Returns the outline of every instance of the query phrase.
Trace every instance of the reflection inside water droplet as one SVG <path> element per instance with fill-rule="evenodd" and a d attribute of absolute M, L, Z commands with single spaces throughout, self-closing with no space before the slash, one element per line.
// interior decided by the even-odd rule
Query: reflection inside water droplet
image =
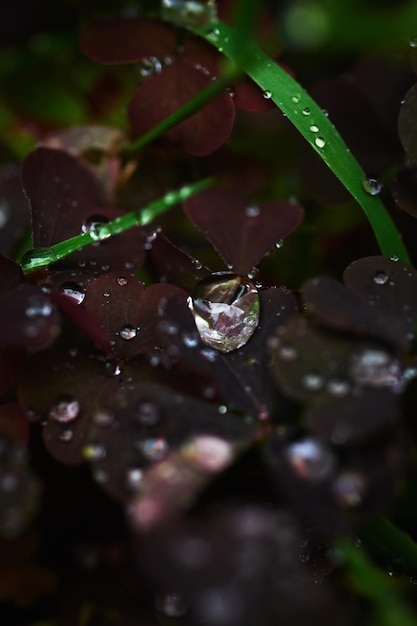
<path fill-rule="evenodd" d="M 188 304 L 194 315 L 195 322 L 202 341 L 206 344 L 222 352 L 229 352 L 245 345 L 254 332 L 259 322 L 259 296 L 255 285 L 245 277 L 225 272 L 218 272 L 200 281 L 193 290 L 192 296 L 188 300 Z"/>
<path fill-rule="evenodd" d="M 94 241 L 100 241 L 109 238 L 111 235 L 110 229 L 108 225 L 108 220 L 106 217 L 98 215 L 94 215 L 88 218 L 81 228 L 82 233 L 89 233 L 91 237 Z"/>
<path fill-rule="evenodd" d="M 82 289 L 77 283 L 73 282 L 67 282 L 62 284 L 60 289 L 62 293 L 69 297 L 77 304 L 81 304 L 85 297 L 85 293 Z"/>
<path fill-rule="evenodd" d="M 365 176 L 362 181 L 362 186 L 366 193 L 372 196 L 378 195 L 382 191 L 383 187 L 382 182 L 378 178 L 370 176 L 369 177 Z"/>
<path fill-rule="evenodd" d="M 125 340 L 129 340 L 134 339 L 137 335 L 137 330 L 136 328 L 132 326 L 126 325 L 120 331 L 120 336 Z"/>
<path fill-rule="evenodd" d="M 49 417 L 54 420 L 61 423 L 67 423 L 71 422 L 77 418 L 79 414 L 80 408 L 79 402 L 71 396 L 61 396 L 52 406 L 49 411 Z"/>
<path fill-rule="evenodd" d="M 379 271 L 374 274 L 373 280 L 375 284 L 379 285 L 383 285 L 387 283 L 389 279 L 389 277 L 385 271 Z"/>

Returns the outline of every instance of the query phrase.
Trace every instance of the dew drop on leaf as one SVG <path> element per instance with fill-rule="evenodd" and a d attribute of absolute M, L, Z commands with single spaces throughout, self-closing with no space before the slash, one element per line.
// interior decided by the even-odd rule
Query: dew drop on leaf
<path fill-rule="evenodd" d="M 339 475 L 333 483 L 332 490 L 336 500 L 341 507 L 352 508 L 359 506 L 362 502 L 362 501 L 366 486 L 366 480 L 364 476 L 356 472 L 344 472 Z"/>
<path fill-rule="evenodd" d="M 100 241 L 106 239 L 111 236 L 111 233 L 107 222 L 108 222 L 107 218 L 101 216 L 95 215 L 88 218 L 81 228 L 82 233 L 89 233 L 91 237 L 94 241 Z"/>
<path fill-rule="evenodd" d="M 331 452 L 319 441 L 312 438 L 307 438 L 291 443 L 286 449 L 285 454 L 286 458 L 294 472 L 299 477 L 314 483 L 319 483 L 327 479 L 335 467 L 335 459 Z"/>
<path fill-rule="evenodd" d="M 259 296 L 255 285 L 245 277 L 225 272 L 218 272 L 198 282 L 188 300 L 188 305 L 193 313 L 196 325 L 202 341 L 207 345 L 220 351 L 226 353 L 244 346 L 253 334 L 259 322 Z"/>
<path fill-rule="evenodd" d="M 309 391 L 315 392 L 321 390 L 323 386 L 323 380 L 320 375 L 313 372 L 311 372 L 304 375 L 302 379 L 302 383 L 305 388 Z"/>
<path fill-rule="evenodd" d="M 51 419 L 60 423 L 67 423 L 71 422 L 77 418 L 79 414 L 80 410 L 80 406 L 78 400 L 70 396 L 61 396 L 52 406 L 49 411 L 49 416 Z"/>
<path fill-rule="evenodd" d="M 135 491 L 139 489 L 142 484 L 143 480 L 143 472 L 141 469 L 133 467 L 135 468 L 128 468 L 126 475 L 126 485 L 128 489 Z"/>
<path fill-rule="evenodd" d="M 381 181 L 378 178 L 369 176 L 369 177 L 365 176 L 362 181 L 362 186 L 366 193 L 372 196 L 376 196 L 382 191 L 383 185 Z"/>
<path fill-rule="evenodd" d="M 120 331 L 120 336 L 125 340 L 129 340 L 134 339 L 137 335 L 137 330 L 136 328 L 132 326 L 126 325 Z"/>
<path fill-rule="evenodd" d="M 314 141 L 315 145 L 319 148 L 324 148 L 326 144 L 325 140 L 321 137 L 316 137 Z"/>
<path fill-rule="evenodd" d="M 258 217 L 260 214 L 260 209 L 258 205 L 250 205 L 245 208 L 245 214 L 246 216 L 251 218 Z"/>
<path fill-rule="evenodd" d="M 155 599 L 155 606 L 158 612 L 167 617 L 173 618 L 182 616 L 186 614 L 188 608 L 186 603 L 183 597 L 177 592 L 162 592 L 158 593 Z"/>
<path fill-rule="evenodd" d="M 331 396 L 339 398 L 343 397 L 347 395 L 350 389 L 349 383 L 345 380 L 338 379 L 334 379 L 329 381 L 326 387 L 327 391 Z"/>
<path fill-rule="evenodd" d="M 389 277 L 385 271 L 378 271 L 374 274 L 373 279 L 374 283 L 378 285 L 384 285 L 388 282 L 389 278 Z"/>
<path fill-rule="evenodd" d="M 356 383 L 364 387 L 377 388 L 390 388 L 394 391 L 401 390 L 404 379 L 404 373 L 399 361 L 387 352 L 381 349 L 371 348 L 367 348 L 352 354 L 351 375 Z"/>
<path fill-rule="evenodd" d="M 62 284 L 60 289 L 63 294 L 69 297 L 77 304 L 81 304 L 85 297 L 85 293 L 81 287 L 77 283 L 73 282 L 67 282 Z"/>
<path fill-rule="evenodd" d="M 160 437 L 158 438 L 150 438 L 143 441 L 138 442 L 137 446 L 147 460 L 152 461 L 159 461 L 165 456 L 168 451 L 169 447 L 167 442 L 164 438 Z"/>
<path fill-rule="evenodd" d="M 124 286 L 128 284 L 128 280 L 123 276 L 121 276 L 117 278 L 117 282 L 119 286 Z"/>
<path fill-rule="evenodd" d="M 263 97 L 268 100 L 272 98 L 272 92 L 269 90 L 265 90 L 263 93 Z"/>

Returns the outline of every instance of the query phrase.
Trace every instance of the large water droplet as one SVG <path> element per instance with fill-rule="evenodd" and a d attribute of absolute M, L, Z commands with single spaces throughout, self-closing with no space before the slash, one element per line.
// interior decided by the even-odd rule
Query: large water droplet
<path fill-rule="evenodd" d="M 214 0 L 162 0 L 161 17 L 166 20 L 180 24 L 189 25 L 202 25 L 207 24 L 216 20 L 216 4 Z"/>
<path fill-rule="evenodd" d="M 224 272 L 220 272 L 202 280 L 197 284 L 193 291 L 192 297 L 188 299 L 188 304 L 194 315 L 195 320 L 201 339 L 205 344 L 225 353 L 239 348 L 245 345 L 254 332 L 259 322 L 259 295 L 255 286 L 248 278 Z"/>
<path fill-rule="evenodd" d="M 49 417 L 54 420 L 61 423 L 67 423 L 71 422 L 77 418 L 79 414 L 80 408 L 79 402 L 74 398 L 70 396 L 62 396 L 53 404 L 49 411 Z"/>
<path fill-rule="evenodd" d="M 312 438 L 307 438 L 290 444 L 285 451 L 285 455 L 295 474 L 299 477 L 315 483 L 319 483 L 326 480 L 335 467 L 335 458 L 329 449 L 321 442 Z"/>
<path fill-rule="evenodd" d="M 382 191 L 383 187 L 382 182 L 378 178 L 369 176 L 369 177 L 365 176 L 362 181 L 362 186 L 366 193 L 372 196 L 378 195 Z"/>
<path fill-rule="evenodd" d="M 365 387 L 378 388 L 390 388 L 394 391 L 400 391 L 404 381 L 404 372 L 399 360 L 394 357 L 384 350 L 376 348 L 365 348 L 352 355 L 351 370 L 351 375 L 357 384 Z"/>
<path fill-rule="evenodd" d="M 326 141 L 321 137 L 316 137 L 314 141 L 315 145 L 319 148 L 321 149 L 325 147 L 326 143 Z"/>

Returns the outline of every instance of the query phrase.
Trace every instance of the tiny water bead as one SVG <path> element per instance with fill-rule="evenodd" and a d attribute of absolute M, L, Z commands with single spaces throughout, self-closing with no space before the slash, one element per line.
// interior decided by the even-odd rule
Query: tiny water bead
<path fill-rule="evenodd" d="M 302 114 L 305 116 L 309 116 L 310 114 L 311 113 L 309 108 L 307 107 L 306 107 L 302 110 Z"/>
<path fill-rule="evenodd" d="M 315 392 L 321 390 L 323 386 L 324 382 L 321 376 L 315 372 L 311 372 L 304 375 L 302 381 L 303 386 L 309 391 Z"/>
<path fill-rule="evenodd" d="M 263 93 L 263 97 L 268 100 L 272 98 L 272 92 L 269 90 L 265 90 Z"/>
<path fill-rule="evenodd" d="M 193 313 L 198 332 L 203 343 L 222 352 L 226 353 L 244 346 L 253 334 L 259 322 L 259 311 L 260 305 L 258 292 L 252 281 L 245 277 L 225 272 L 218 272 L 198 282 L 193 291 L 192 295 L 188 300 L 188 305 Z"/>
<path fill-rule="evenodd" d="M 319 127 L 317 125 L 313 124 L 309 127 L 309 130 L 314 133 L 318 133 L 319 131 Z"/>
<path fill-rule="evenodd" d="M 120 335 L 125 341 L 133 339 L 137 336 L 137 328 L 134 327 L 129 325 L 125 325 L 120 331 Z"/>
<path fill-rule="evenodd" d="M 117 278 L 117 282 L 119 286 L 126 286 L 128 284 L 128 280 L 123 276 L 121 276 Z"/>
<path fill-rule="evenodd" d="M 376 196 L 382 191 L 383 187 L 382 182 L 378 178 L 370 176 L 369 177 L 365 176 L 362 180 L 362 186 L 366 193 L 372 196 Z"/>
<path fill-rule="evenodd" d="M 279 343 L 277 347 L 277 353 L 280 360 L 287 362 L 291 362 L 295 361 L 298 357 L 298 353 L 297 349 L 293 344 L 289 343 Z"/>
<path fill-rule="evenodd" d="M 52 406 L 49 411 L 49 416 L 51 419 L 60 423 L 68 423 L 74 421 L 78 417 L 80 410 L 80 406 L 78 400 L 70 396 L 61 396 Z"/>
<path fill-rule="evenodd" d="M 388 274 L 384 271 L 378 271 L 374 274 L 373 278 L 373 282 L 378 285 L 384 285 L 388 283 L 389 279 L 389 278 Z"/>
<path fill-rule="evenodd" d="M 325 147 L 326 143 L 326 141 L 321 137 L 316 137 L 314 141 L 315 145 L 319 148 L 321 149 Z"/>
<path fill-rule="evenodd" d="M 366 491 L 367 481 L 365 476 L 359 473 L 351 471 L 347 471 L 340 474 L 333 483 L 332 488 L 333 494 L 339 505 L 345 508 L 352 508 L 357 507 L 361 504 Z"/>

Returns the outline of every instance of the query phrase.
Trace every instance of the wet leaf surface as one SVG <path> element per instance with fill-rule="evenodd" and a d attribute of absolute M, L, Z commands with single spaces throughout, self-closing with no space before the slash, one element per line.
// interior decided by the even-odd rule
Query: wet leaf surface
<path fill-rule="evenodd" d="M 0 249 L 3 254 L 11 254 L 15 245 L 16 245 L 24 234 L 30 227 L 30 217 L 27 203 L 22 191 L 20 176 L 20 169 L 13 166 L 3 166 L 0 171 Z"/>
<path fill-rule="evenodd" d="M 159 72 L 151 76 L 138 88 L 131 101 L 128 108 L 128 113 L 136 136 L 141 136 L 167 117 L 209 85 L 211 78 L 202 70 L 190 66 L 180 58 L 176 58 L 176 62 L 166 66 Z M 233 101 L 229 93 L 223 92 L 196 113 L 179 124 L 167 133 L 167 139 L 175 145 L 180 147 L 188 154 L 194 156 L 205 156 L 217 150 L 228 138 L 232 130 L 234 119 L 234 108 Z M 160 93 L 164 93 L 164 99 L 160 98 Z"/>
<path fill-rule="evenodd" d="M 303 210 L 298 204 L 286 202 L 267 202 L 259 205 L 248 203 L 243 196 L 236 192 L 214 189 L 210 189 L 195 195 L 184 203 L 184 211 L 189 218 L 212 244 L 230 267 L 239 274 L 247 274 L 274 245 L 286 236 L 299 225 L 303 216 Z"/>
<path fill-rule="evenodd" d="M 84 448 L 88 445 L 88 435 L 93 414 L 100 410 L 104 398 L 115 393 L 118 384 L 116 379 L 106 375 L 103 364 L 91 358 L 44 351 L 34 356 L 29 363 L 19 384 L 18 394 L 21 406 L 35 415 L 44 423 L 43 438 L 47 448 L 54 458 L 65 464 L 76 465 L 85 462 Z"/>

